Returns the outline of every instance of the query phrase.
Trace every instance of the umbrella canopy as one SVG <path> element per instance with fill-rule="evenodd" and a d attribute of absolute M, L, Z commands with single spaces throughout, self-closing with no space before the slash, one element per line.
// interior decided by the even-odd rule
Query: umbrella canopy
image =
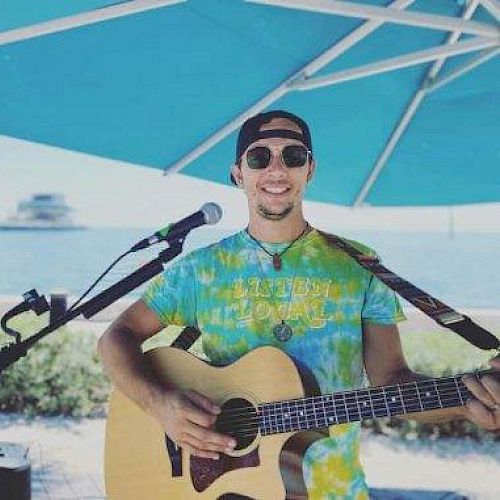
<path fill-rule="evenodd" d="M 235 131 L 248 116 L 265 109 L 286 109 L 302 116 L 311 124 L 314 154 L 318 163 L 317 176 L 308 189 L 307 199 L 345 205 L 441 205 L 500 201 L 500 105 L 500 58 L 499 3 L 495 0 L 417 0 L 370 1 L 302 0 L 139 0 L 118 3 L 94 0 L 42 4 L 34 0 L 7 0 L 0 7 L 0 134 L 160 169 L 165 172 L 179 172 L 226 184 L 234 157 Z"/>

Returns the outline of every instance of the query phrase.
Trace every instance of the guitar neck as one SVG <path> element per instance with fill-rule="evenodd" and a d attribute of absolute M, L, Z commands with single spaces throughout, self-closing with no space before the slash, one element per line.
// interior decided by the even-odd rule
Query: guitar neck
<path fill-rule="evenodd" d="M 471 394 L 461 380 L 462 374 L 445 378 L 428 379 L 386 386 L 375 387 L 306 398 L 261 404 L 258 408 L 260 430 L 262 435 L 327 427 L 333 425 L 390 416 L 395 416 L 431 410 L 463 406 Z"/>

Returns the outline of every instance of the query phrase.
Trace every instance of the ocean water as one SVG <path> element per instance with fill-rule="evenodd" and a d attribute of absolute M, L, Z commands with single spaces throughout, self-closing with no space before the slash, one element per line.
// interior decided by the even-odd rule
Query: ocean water
<path fill-rule="evenodd" d="M 500 309 L 500 260 L 498 256 L 500 248 L 500 234 L 457 234 L 452 238 L 447 234 L 404 232 L 349 231 L 339 230 L 337 234 L 358 240 L 377 250 L 385 266 L 401 275 L 429 293 L 456 308 L 477 308 Z M 79 296 L 108 266 L 112 261 L 138 241 L 155 231 L 144 229 L 101 228 L 82 231 L 56 232 L 0 231 L 0 295 L 17 296 L 21 299 L 22 293 L 34 287 L 41 294 L 49 295 L 54 292 L 65 292 L 73 296 Z M 106 288 L 158 255 L 164 244 L 158 244 L 145 251 L 133 254 L 120 262 L 93 293 Z M 210 227 L 204 227 L 193 231 L 185 242 L 185 252 L 218 240 L 232 231 Z M 139 296 L 141 288 L 129 293 L 129 297 Z"/>

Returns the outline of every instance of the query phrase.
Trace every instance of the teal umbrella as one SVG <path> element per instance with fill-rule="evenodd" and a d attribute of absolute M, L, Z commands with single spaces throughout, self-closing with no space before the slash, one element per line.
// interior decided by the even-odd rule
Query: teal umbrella
<path fill-rule="evenodd" d="M 500 115 L 499 4 L 497 0 L 340 1 L 330 0 L 139 0 L 115 3 L 95 0 L 43 3 L 32 0 L 6 0 L 0 6 L 0 134 L 172 172 L 181 172 L 221 183 L 228 183 L 228 168 L 234 160 L 235 132 L 246 117 L 265 109 L 287 109 L 304 117 L 311 125 L 318 172 L 308 191 L 308 199 L 345 205 L 449 205 L 500 200 Z"/>

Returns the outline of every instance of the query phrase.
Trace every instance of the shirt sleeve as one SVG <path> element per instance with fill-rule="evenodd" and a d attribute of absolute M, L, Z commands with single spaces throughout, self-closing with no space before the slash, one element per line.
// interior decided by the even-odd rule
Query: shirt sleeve
<path fill-rule="evenodd" d="M 400 302 L 394 291 L 377 278 L 372 275 L 366 292 L 365 299 L 362 309 L 361 314 L 362 319 L 371 323 L 380 324 L 392 324 L 406 320 L 406 317 L 403 312 Z"/>
<path fill-rule="evenodd" d="M 197 326 L 196 315 L 197 317 L 196 304 L 196 282 L 193 270 L 193 266 L 189 257 L 180 260 L 173 265 L 169 267 L 160 275 L 152 280 L 143 294 L 141 298 L 145 303 L 158 317 L 161 323 L 165 325 Z"/>

